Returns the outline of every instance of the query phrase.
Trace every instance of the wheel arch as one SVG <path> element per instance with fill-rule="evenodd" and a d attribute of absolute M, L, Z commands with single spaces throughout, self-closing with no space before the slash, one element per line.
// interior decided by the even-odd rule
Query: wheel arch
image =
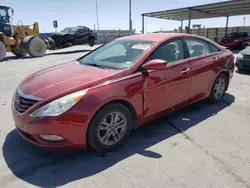
<path fill-rule="evenodd" d="M 100 107 L 99 108 L 94 114 L 91 118 L 90 122 L 89 120 L 89 125 L 90 125 L 92 121 L 98 112 L 102 110 L 105 107 L 114 103 L 119 103 L 123 105 L 130 111 L 132 118 L 133 126 L 132 124 L 132 129 L 136 129 L 138 126 L 138 119 L 136 111 L 134 107 L 131 103 L 126 100 L 122 99 L 115 99 L 110 101 L 109 101 L 104 104 Z M 89 127 L 88 128 L 89 130 Z M 87 131 L 88 133 L 88 130 Z"/>
<path fill-rule="evenodd" d="M 228 89 L 229 83 L 230 75 L 229 71 L 225 70 L 223 70 L 220 72 L 219 73 L 216 77 L 217 77 L 221 74 L 223 74 L 227 77 L 227 81 L 226 92 Z"/>
<path fill-rule="evenodd" d="M 224 69 L 220 71 L 216 74 L 216 75 L 211 83 L 210 88 L 208 91 L 208 93 L 209 95 L 211 91 L 214 83 L 217 77 L 221 74 L 225 74 L 225 76 L 226 76 L 228 80 L 226 90 L 227 91 L 229 84 L 230 74 L 228 70 Z"/>
<path fill-rule="evenodd" d="M 138 126 L 138 120 L 137 115 L 135 109 L 132 104 L 127 101 L 123 99 L 116 99 L 111 101 L 110 101 L 102 105 L 94 114 L 91 118 L 88 124 L 86 134 L 86 145 L 89 147 L 91 147 L 88 142 L 88 138 L 90 127 L 91 124 L 95 117 L 98 113 L 99 112 L 104 108 L 109 105 L 113 104 L 114 103 L 119 103 L 125 106 L 130 112 L 132 117 L 132 121 L 133 125 L 132 126 L 132 130 L 137 128 Z"/>

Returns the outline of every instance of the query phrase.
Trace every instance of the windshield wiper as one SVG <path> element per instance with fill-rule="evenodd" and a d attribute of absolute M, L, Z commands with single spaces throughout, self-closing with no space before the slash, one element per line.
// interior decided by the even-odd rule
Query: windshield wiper
<path fill-rule="evenodd" d="M 110 68 L 102 65 L 96 64 L 91 64 L 81 63 L 84 65 L 96 67 L 104 69 L 110 69 Z"/>

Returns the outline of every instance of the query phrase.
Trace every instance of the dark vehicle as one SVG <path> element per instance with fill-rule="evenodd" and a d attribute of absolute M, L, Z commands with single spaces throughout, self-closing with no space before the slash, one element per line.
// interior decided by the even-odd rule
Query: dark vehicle
<path fill-rule="evenodd" d="M 248 42 L 250 42 L 250 32 L 235 32 L 231 33 L 222 38 L 219 43 L 220 45 L 228 47 L 232 49 L 240 49 L 244 47 L 244 43 L 245 44 Z"/>
<path fill-rule="evenodd" d="M 236 66 L 238 69 L 239 70 L 250 70 L 250 47 L 247 47 L 247 48 L 241 51 L 238 55 L 236 61 Z"/>
<path fill-rule="evenodd" d="M 86 43 L 90 45 L 91 47 L 95 45 L 96 35 L 92 30 L 84 26 L 80 26 L 76 27 L 70 27 L 66 28 L 60 32 L 53 32 L 52 34 L 52 38 L 54 41 L 57 48 L 69 47 L 69 46 L 81 44 L 85 44 Z"/>

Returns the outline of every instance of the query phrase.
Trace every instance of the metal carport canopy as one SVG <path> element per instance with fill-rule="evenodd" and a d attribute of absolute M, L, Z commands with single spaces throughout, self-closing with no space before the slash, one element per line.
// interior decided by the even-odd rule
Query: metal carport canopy
<path fill-rule="evenodd" d="M 142 31 L 144 34 L 144 16 L 148 17 L 159 18 L 163 19 L 174 20 L 183 22 L 185 20 L 189 20 L 189 23 L 188 28 L 190 28 L 190 23 L 191 19 L 203 19 L 210 18 L 223 17 L 227 17 L 227 22 L 226 27 L 227 29 L 228 21 L 228 17 L 230 16 L 245 15 L 250 14 L 250 0 L 234 0 L 232 1 L 228 1 L 210 4 L 201 5 L 182 8 L 169 10 L 160 11 L 147 13 L 142 14 Z"/>

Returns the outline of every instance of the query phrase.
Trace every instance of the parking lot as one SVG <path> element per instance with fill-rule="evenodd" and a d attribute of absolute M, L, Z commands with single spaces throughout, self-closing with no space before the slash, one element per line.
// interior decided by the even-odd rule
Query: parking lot
<path fill-rule="evenodd" d="M 80 151 L 64 151 L 50 152 L 36 147 L 23 140 L 16 132 L 11 113 L 11 99 L 15 89 L 21 80 L 30 74 L 46 67 L 73 60 L 93 49 L 87 46 L 75 46 L 70 48 L 48 52 L 45 57 L 33 59 L 28 57 L 21 59 L 8 55 L 6 61 L 0 63 L 0 142 L 2 146 L 0 161 L 0 187 L 30 187 L 34 186 L 45 187 L 55 187 L 59 186 L 76 187 L 125 187 L 153 187 L 157 188 L 166 187 L 224 187 L 241 188 L 246 187 L 250 188 L 250 102 L 250 73 L 236 71 L 228 91 L 221 103 L 217 104 L 211 104 L 205 100 L 152 122 L 133 132 L 128 142 L 115 151 L 105 154 L 99 154 L 90 150 Z"/>

